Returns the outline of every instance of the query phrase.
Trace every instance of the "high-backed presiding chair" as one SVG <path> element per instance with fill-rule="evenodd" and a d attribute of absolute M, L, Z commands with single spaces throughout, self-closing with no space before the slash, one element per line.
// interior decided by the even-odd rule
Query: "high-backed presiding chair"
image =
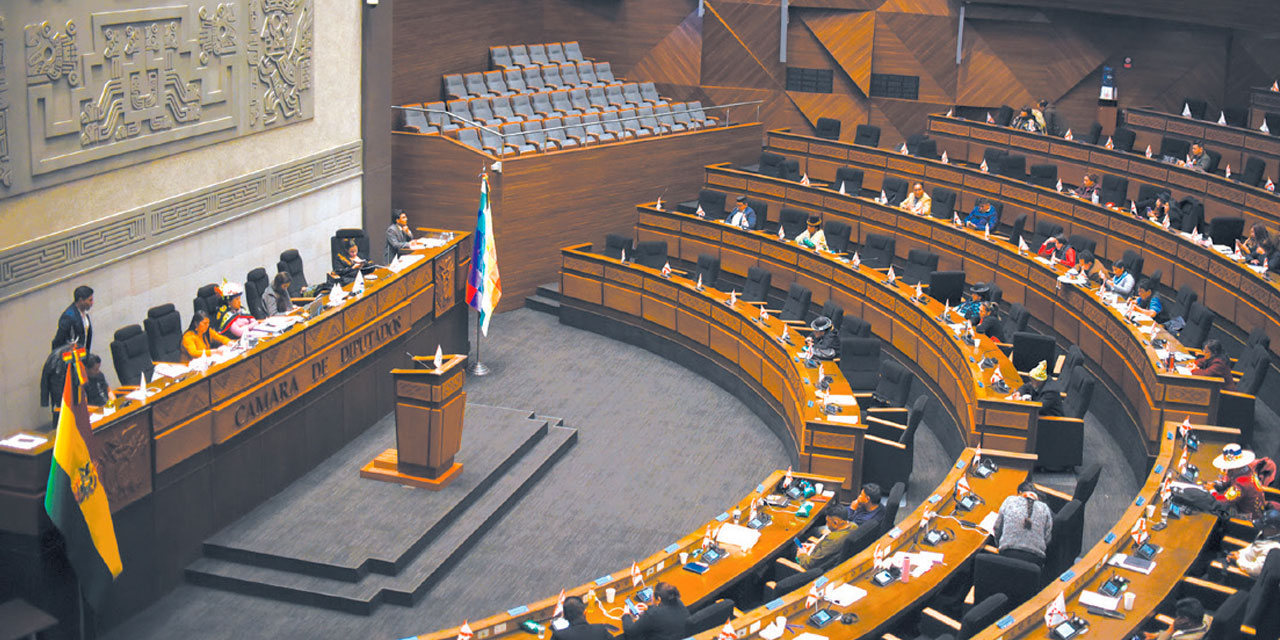
<path fill-rule="evenodd" d="M 142 328 L 137 323 L 120 328 L 116 331 L 110 344 L 110 350 L 118 380 L 124 385 L 136 384 L 144 373 L 148 381 L 152 379 L 154 368 L 147 338 Z"/>
<path fill-rule="evenodd" d="M 289 291 L 290 297 L 300 297 L 303 290 L 307 288 L 307 281 L 305 275 L 303 262 L 297 249 L 288 249 L 280 254 L 280 259 L 277 265 L 277 271 L 289 273 L 291 281 Z"/>
<path fill-rule="evenodd" d="M 250 312 L 256 319 L 260 320 L 267 317 L 262 298 L 263 293 L 270 287 L 270 279 L 265 268 L 257 267 L 247 273 L 245 284 L 245 293 L 246 303 Z"/>
<path fill-rule="evenodd" d="M 216 284 L 206 284 L 199 288 L 193 301 L 193 312 L 198 311 L 203 312 L 212 319 L 216 316 L 217 310 L 221 302 L 221 297 Z"/>
<path fill-rule="evenodd" d="M 180 315 L 171 302 L 149 309 L 143 323 L 150 353 L 152 362 L 182 362 L 183 358 L 181 346 L 181 338 L 183 331 Z"/>

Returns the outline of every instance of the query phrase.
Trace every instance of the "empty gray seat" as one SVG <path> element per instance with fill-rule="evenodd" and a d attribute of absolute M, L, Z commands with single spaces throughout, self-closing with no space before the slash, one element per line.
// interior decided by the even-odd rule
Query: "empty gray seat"
<path fill-rule="evenodd" d="M 551 93 L 551 103 L 553 110 L 562 115 L 578 115 L 582 112 L 573 106 L 570 99 L 570 91 L 561 90 Z"/>
<path fill-rule="evenodd" d="M 595 72 L 597 79 L 606 84 L 614 84 L 618 82 L 613 73 L 609 62 L 599 62 L 595 64 Z"/>
<path fill-rule="evenodd" d="M 576 88 L 569 91 L 569 100 L 573 108 L 584 114 L 595 110 L 592 105 L 587 95 L 586 89 L 580 88 Z"/>
<path fill-rule="evenodd" d="M 483 150 L 483 146 L 479 134 L 479 130 L 474 128 L 465 128 L 457 131 L 457 137 L 458 141 L 465 145 L 477 150 Z"/>
<path fill-rule="evenodd" d="M 588 101 L 594 111 L 603 111 L 610 108 L 605 92 L 604 86 L 594 86 L 587 90 Z"/>
<path fill-rule="evenodd" d="M 550 64 L 546 51 L 545 45 L 541 44 L 533 44 L 527 46 L 527 51 L 529 60 L 532 65 L 543 66 Z M 513 47 L 513 60 L 515 54 Z"/>
<path fill-rule="evenodd" d="M 549 62 L 553 64 L 562 64 L 566 62 L 566 58 L 561 43 L 548 43 L 546 46 L 546 55 Z"/>
<path fill-rule="evenodd" d="M 491 46 L 489 49 L 490 65 L 492 68 L 501 69 L 510 68 L 514 66 L 509 49 L 505 46 Z"/>
<path fill-rule="evenodd" d="M 577 75 L 581 81 L 591 86 L 604 86 L 605 82 L 600 81 L 596 76 L 594 64 L 587 62 L 581 62 L 577 64 Z"/>
<path fill-rule="evenodd" d="M 509 104 L 514 115 L 518 116 L 520 120 L 538 119 L 539 117 L 535 112 L 530 101 L 530 96 L 527 94 L 518 94 L 511 97 Z"/>
<path fill-rule="evenodd" d="M 483 73 L 478 72 L 464 74 L 463 78 L 467 94 L 473 96 L 485 96 L 490 94 L 491 92 L 485 83 Z"/>
<path fill-rule="evenodd" d="M 572 139 L 568 138 L 563 126 L 564 124 L 561 118 L 556 117 L 548 119 L 544 121 L 544 129 L 548 143 L 553 144 L 556 149 L 564 149 L 579 147 L 578 142 Z"/>
<path fill-rule="evenodd" d="M 622 85 L 610 85 L 604 89 L 607 104 L 612 107 L 619 109 L 626 107 L 628 103 L 622 92 Z"/>
<path fill-rule="evenodd" d="M 546 83 L 541 69 L 537 67 L 529 67 L 521 70 L 522 77 L 527 91 L 532 92 L 542 91 L 547 89 Z"/>
<path fill-rule="evenodd" d="M 622 92 L 628 104 L 632 105 L 637 107 L 645 103 L 640 91 L 640 86 L 636 83 L 627 83 L 622 86 Z"/>
<path fill-rule="evenodd" d="M 502 120 L 497 117 L 492 111 L 490 100 L 487 98 L 473 98 L 468 104 L 473 120 L 482 124 L 491 125 L 496 125 L 501 124 Z"/>
<path fill-rule="evenodd" d="M 612 134 L 616 140 L 622 140 L 634 137 L 634 132 L 624 129 L 619 118 L 620 112 L 614 111 L 602 113 L 601 118 L 602 126 L 605 131 Z"/>
<path fill-rule="evenodd" d="M 593 142 L 605 142 L 616 141 L 618 137 L 604 129 L 601 121 L 600 114 L 593 113 L 582 116 L 583 125 L 587 138 Z"/>
<path fill-rule="evenodd" d="M 510 59 L 513 65 L 517 67 L 529 67 L 534 66 L 530 59 L 529 54 L 524 45 L 513 45 L 509 47 L 510 55 Z"/>
<path fill-rule="evenodd" d="M 566 60 L 573 61 L 582 61 L 586 60 L 581 53 L 578 41 L 570 41 L 562 44 L 562 46 Z"/>
<path fill-rule="evenodd" d="M 531 106 L 535 114 L 542 116 L 544 118 L 556 116 L 557 112 L 551 101 L 551 92 L 538 92 L 530 95 Z"/>
<path fill-rule="evenodd" d="M 564 118 L 565 138 L 576 141 L 580 145 L 585 145 L 590 141 L 586 133 L 585 127 L 583 126 L 581 116 L 574 115 Z"/>
<path fill-rule="evenodd" d="M 512 93 L 526 93 L 528 89 L 523 77 L 521 69 L 515 68 L 503 70 L 503 79 L 506 86 Z"/>
<path fill-rule="evenodd" d="M 426 111 L 424 115 L 428 122 L 442 131 L 451 131 L 456 130 L 461 127 L 458 122 L 451 119 L 443 112 L 447 110 L 444 102 L 433 102 L 422 105 Z"/>
<path fill-rule="evenodd" d="M 675 121 L 669 105 L 660 105 L 654 111 L 659 123 L 665 127 L 670 132 L 681 132 L 687 130 L 686 126 Z"/>
<path fill-rule="evenodd" d="M 562 64 L 559 69 L 561 79 L 563 80 L 564 84 L 572 88 L 586 86 L 586 84 L 578 77 L 576 64 Z"/>
<path fill-rule="evenodd" d="M 493 116 L 505 123 L 516 122 L 523 120 L 523 116 L 517 115 L 512 108 L 511 104 L 507 97 L 496 97 L 490 100 L 490 105 L 492 110 Z"/>
<path fill-rule="evenodd" d="M 443 92 L 446 99 L 450 100 L 463 98 L 467 96 L 467 91 L 461 74 L 447 74 L 442 77 L 443 87 Z"/>
<path fill-rule="evenodd" d="M 546 66 L 541 68 L 542 76 L 545 88 L 551 90 L 572 87 L 565 80 L 561 78 L 559 65 Z"/>
<path fill-rule="evenodd" d="M 653 105 L 657 105 L 668 104 L 668 101 L 664 99 L 659 95 L 653 82 L 640 83 L 640 92 L 643 99 L 647 102 Z"/>
<path fill-rule="evenodd" d="M 491 94 L 501 96 L 510 95 L 516 92 L 509 89 L 504 81 L 503 71 L 499 70 L 485 72 L 483 75 L 486 86 Z"/>
<path fill-rule="evenodd" d="M 522 132 L 520 123 L 513 122 L 513 123 L 504 124 L 501 129 L 502 139 L 504 143 L 504 151 L 513 151 L 519 154 L 529 153 L 533 153 L 538 151 L 537 147 L 527 142 Z"/>
<path fill-rule="evenodd" d="M 523 130 L 525 142 L 535 147 L 539 151 L 545 151 L 554 148 L 554 145 L 549 146 L 545 133 L 542 128 L 542 122 L 539 120 L 531 120 L 523 123 Z"/>
<path fill-rule="evenodd" d="M 667 133 L 668 129 L 658 121 L 651 106 L 644 106 L 637 110 L 639 130 L 644 131 L 652 135 Z"/>
<path fill-rule="evenodd" d="M 718 121 L 715 117 L 710 117 L 704 112 L 700 101 L 693 101 L 688 103 L 688 112 L 692 121 L 699 124 L 704 127 L 715 127 Z"/>

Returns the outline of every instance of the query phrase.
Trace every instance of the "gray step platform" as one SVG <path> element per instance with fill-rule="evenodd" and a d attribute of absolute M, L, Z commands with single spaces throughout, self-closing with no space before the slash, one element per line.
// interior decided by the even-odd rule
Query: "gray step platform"
<path fill-rule="evenodd" d="M 356 583 L 206 557 L 199 559 L 186 569 L 187 580 L 194 584 L 262 597 L 368 616 L 382 603 L 413 606 L 430 590 L 485 532 L 494 523 L 576 442 L 577 430 L 556 425 L 546 426 L 547 418 L 541 418 L 546 432 L 484 492 L 468 504 L 462 512 L 436 528 L 414 556 L 394 575 L 369 573 Z"/>

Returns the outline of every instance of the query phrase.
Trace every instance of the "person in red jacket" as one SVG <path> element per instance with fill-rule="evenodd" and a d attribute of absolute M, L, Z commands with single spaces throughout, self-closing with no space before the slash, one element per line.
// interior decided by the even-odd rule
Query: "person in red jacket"
<path fill-rule="evenodd" d="M 1213 465 L 1222 471 L 1222 477 L 1212 485 L 1212 494 L 1219 503 L 1228 503 L 1234 507 L 1235 513 L 1244 518 L 1252 519 L 1261 514 L 1266 506 L 1265 495 L 1260 482 L 1254 473 L 1251 465 L 1255 459 L 1255 454 L 1235 443 L 1224 446 L 1221 454 L 1213 459 Z"/>
<path fill-rule="evenodd" d="M 1076 262 L 1076 250 L 1068 244 L 1064 234 L 1060 233 L 1058 235 L 1047 238 L 1039 249 L 1038 255 L 1047 258 L 1051 256 L 1055 257 L 1057 261 L 1068 267 L 1073 267 Z"/>
<path fill-rule="evenodd" d="M 1205 342 L 1203 349 L 1205 355 L 1196 360 L 1192 371 L 1192 375 L 1212 377 L 1220 377 L 1224 379 L 1223 390 L 1235 391 L 1235 382 L 1233 378 L 1230 361 L 1225 355 L 1223 347 L 1217 339 L 1210 339 Z"/>

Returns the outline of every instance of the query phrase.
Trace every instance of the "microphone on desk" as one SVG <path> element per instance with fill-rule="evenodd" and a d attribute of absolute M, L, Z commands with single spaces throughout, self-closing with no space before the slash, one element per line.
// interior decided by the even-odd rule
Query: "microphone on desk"
<path fill-rule="evenodd" d="M 406 351 L 405 353 L 410 357 L 411 361 L 417 365 L 422 367 L 426 369 L 431 369 L 433 368 L 428 366 L 419 360 L 410 352 Z"/>

